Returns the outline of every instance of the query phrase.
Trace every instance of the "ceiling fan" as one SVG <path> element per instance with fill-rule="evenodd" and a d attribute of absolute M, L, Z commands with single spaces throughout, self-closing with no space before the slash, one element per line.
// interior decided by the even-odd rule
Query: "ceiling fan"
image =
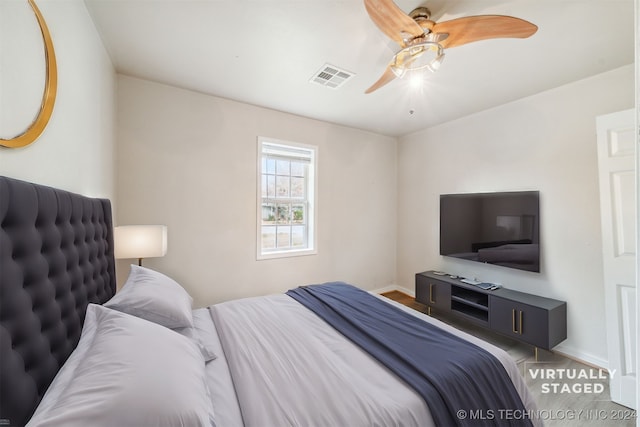
<path fill-rule="evenodd" d="M 483 15 L 464 17 L 437 23 L 431 20 L 431 12 L 425 7 L 418 7 L 408 14 L 404 12 L 391 0 L 364 0 L 366 9 L 371 19 L 386 35 L 399 44 L 401 48 L 393 57 L 382 77 L 364 92 L 371 93 L 398 77 L 402 77 L 409 71 L 426 69 L 436 72 L 444 58 L 444 49 L 454 47 L 481 40 L 496 38 L 526 38 L 537 32 L 537 26 L 520 18 L 498 15 Z"/>

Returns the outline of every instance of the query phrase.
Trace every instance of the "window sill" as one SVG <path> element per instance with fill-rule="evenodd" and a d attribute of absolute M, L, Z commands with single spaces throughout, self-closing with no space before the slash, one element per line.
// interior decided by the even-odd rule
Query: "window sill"
<path fill-rule="evenodd" d="M 262 253 L 257 254 L 257 261 L 263 260 L 296 257 L 300 256 L 317 255 L 317 249 L 305 249 L 303 250 L 296 250 L 282 251 Z"/>

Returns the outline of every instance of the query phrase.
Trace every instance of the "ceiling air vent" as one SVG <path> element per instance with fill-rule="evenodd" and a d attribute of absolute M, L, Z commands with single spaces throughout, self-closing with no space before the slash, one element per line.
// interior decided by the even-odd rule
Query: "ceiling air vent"
<path fill-rule="evenodd" d="M 309 81 L 313 83 L 335 89 L 343 85 L 346 81 L 355 76 L 355 74 L 341 69 L 330 64 L 326 64 L 318 70 Z"/>

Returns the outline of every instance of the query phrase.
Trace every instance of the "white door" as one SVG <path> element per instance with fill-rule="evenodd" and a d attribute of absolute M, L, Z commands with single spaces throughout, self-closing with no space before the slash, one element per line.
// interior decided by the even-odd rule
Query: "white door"
<path fill-rule="evenodd" d="M 597 117 L 597 136 L 602 227 L 604 278 L 606 317 L 607 345 L 609 355 L 609 370 L 614 372 L 610 378 L 611 397 L 613 401 L 631 408 L 636 407 L 636 383 L 637 379 L 636 352 L 637 331 L 636 320 L 636 227 L 635 120 L 633 109 Z"/>

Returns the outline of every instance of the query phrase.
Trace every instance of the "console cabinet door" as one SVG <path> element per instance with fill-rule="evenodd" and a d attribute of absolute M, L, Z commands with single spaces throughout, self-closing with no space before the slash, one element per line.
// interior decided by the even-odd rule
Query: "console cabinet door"
<path fill-rule="evenodd" d="M 495 296 L 490 296 L 490 328 L 506 335 L 544 349 L 549 349 L 549 311 L 543 308 L 531 306 L 526 304 Z"/>
<path fill-rule="evenodd" d="M 433 279 L 419 274 L 416 277 L 416 301 L 417 301 L 430 307 L 445 311 L 450 311 L 451 307 L 451 284 Z"/>

